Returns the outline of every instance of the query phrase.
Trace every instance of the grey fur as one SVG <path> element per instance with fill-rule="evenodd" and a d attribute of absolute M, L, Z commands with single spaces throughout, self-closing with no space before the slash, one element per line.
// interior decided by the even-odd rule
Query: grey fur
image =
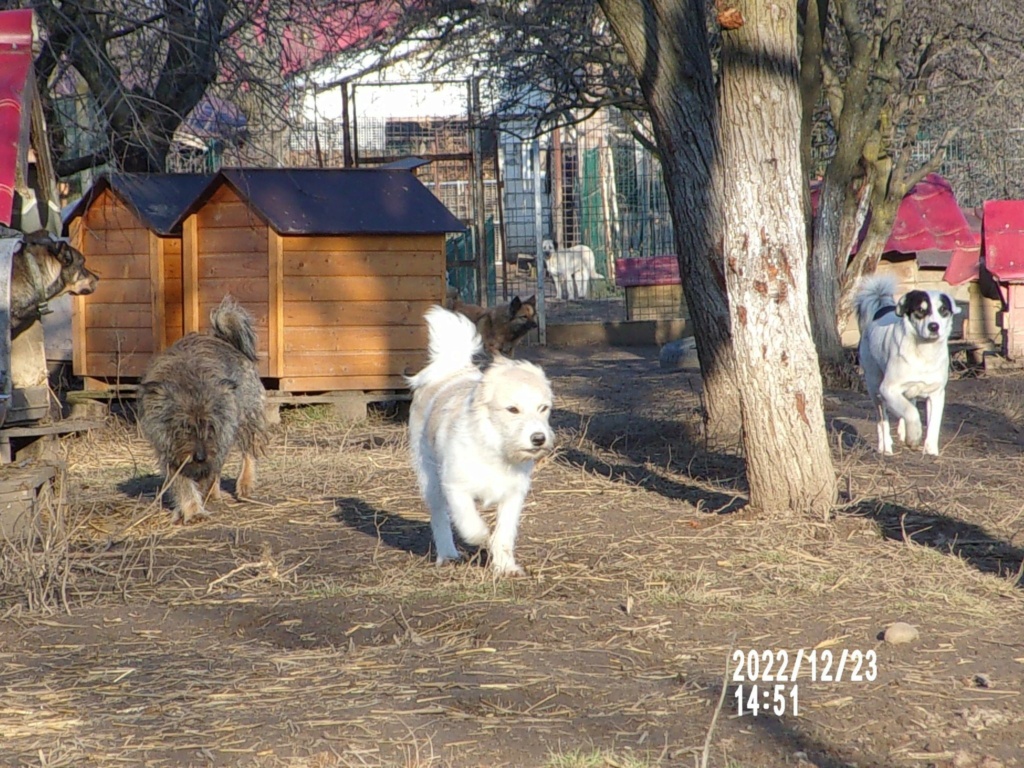
<path fill-rule="evenodd" d="M 54 238 L 45 229 L 22 235 L 22 244 L 13 257 L 10 290 L 10 320 L 12 337 L 16 336 L 40 317 L 42 304 L 66 292 L 78 295 L 86 295 L 95 292 L 98 277 L 86 268 L 84 255 L 65 240 Z"/>
<path fill-rule="evenodd" d="M 214 335 L 235 347 L 251 361 L 256 363 L 257 357 L 257 339 L 251 315 L 229 295 L 226 295 L 219 306 L 211 311 L 210 318 L 213 329 Z"/>
<path fill-rule="evenodd" d="M 218 496 L 222 466 L 233 445 L 238 445 L 243 455 L 242 470 L 237 482 L 237 496 L 248 497 L 254 488 L 256 457 L 262 452 L 266 439 L 265 392 L 256 367 L 256 338 L 251 315 L 231 297 L 227 295 L 211 314 L 212 334 L 189 333 L 151 361 L 140 385 L 140 428 L 153 447 L 167 480 L 173 508 L 173 522 L 188 522 L 194 516 L 205 515 L 204 499 Z"/>

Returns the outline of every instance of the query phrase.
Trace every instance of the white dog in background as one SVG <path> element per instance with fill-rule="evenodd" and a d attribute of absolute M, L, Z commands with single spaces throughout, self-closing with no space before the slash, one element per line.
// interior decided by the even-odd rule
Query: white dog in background
<path fill-rule="evenodd" d="M 461 557 L 454 540 L 452 526 L 467 544 L 487 547 L 491 567 L 500 575 L 518 575 L 524 573 L 513 556 L 520 518 L 536 461 L 552 451 L 555 441 L 549 422 L 553 391 L 542 369 L 531 363 L 497 356 L 490 366 L 481 371 L 472 360 L 482 349 L 481 339 L 471 320 L 436 305 L 425 314 L 429 335 L 429 363 L 422 371 L 409 379 L 413 394 L 409 423 L 410 448 L 420 490 L 431 513 L 431 524 L 438 564 Z M 477 509 L 496 507 L 495 529 L 492 534 Z"/>
<path fill-rule="evenodd" d="M 577 299 L 586 298 L 589 294 L 590 279 L 603 279 L 604 275 L 597 272 L 594 251 L 589 247 L 580 243 L 568 249 L 556 249 L 552 240 L 545 238 L 542 242 L 542 249 L 545 255 L 545 266 L 555 285 L 556 299 L 571 298 Z M 573 295 L 569 296 L 571 286 Z"/>
<path fill-rule="evenodd" d="M 855 301 L 861 335 L 859 355 L 868 392 L 877 409 L 878 452 L 892 454 L 893 446 L 888 417 L 890 411 L 899 418 L 897 430 L 899 439 L 914 448 L 922 443 L 922 424 L 915 400 L 926 399 L 927 430 L 923 450 L 926 455 L 938 455 L 940 426 L 943 412 L 950 365 L 948 344 L 954 317 L 960 310 L 949 294 L 938 291 L 911 290 L 897 302 L 894 296 L 897 284 L 892 276 L 874 275 L 863 279 L 857 291 Z"/>

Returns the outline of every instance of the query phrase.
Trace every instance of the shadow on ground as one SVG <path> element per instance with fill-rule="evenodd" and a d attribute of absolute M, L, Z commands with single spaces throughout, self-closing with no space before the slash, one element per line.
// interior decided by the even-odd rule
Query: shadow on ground
<path fill-rule="evenodd" d="M 1012 579 L 1018 587 L 1024 587 L 1024 549 L 993 536 L 980 526 L 941 514 L 925 512 L 901 505 L 876 499 L 863 501 L 847 513 L 874 519 L 885 537 L 895 541 L 908 541 L 960 558 L 981 572 Z"/>
<path fill-rule="evenodd" d="M 742 459 L 726 454 L 707 451 L 691 442 L 684 425 L 676 421 L 648 418 L 634 414 L 598 415 L 588 419 L 574 411 L 560 410 L 557 427 L 573 430 L 585 423 L 586 429 L 579 439 L 562 446 L 558 453 L 558 461 L 608 479 L 642 487 L 670 499 L 685 501 L 705 511 L 723 514 L 735 512 L 746 504 L 746 484 Z M 598 451 L 585 450 L 588 442 L 596 446 Z M 708 486 L 721 485 L 720 490 Z"/>
<path fill-rule="evenodd" d="M 353 497 L 334 498 L 334 510 L 331 515 L 333 519 L 353 529 L 378 540 L 386 546 L 421 556 L 425 556 L 431 552 L 432 535 L 429 523 L 416 520 L 411 520 L 376 507 L 359 498 Z"/>

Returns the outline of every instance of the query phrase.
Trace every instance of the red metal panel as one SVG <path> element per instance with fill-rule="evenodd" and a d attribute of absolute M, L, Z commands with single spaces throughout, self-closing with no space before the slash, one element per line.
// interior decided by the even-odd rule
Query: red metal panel
<path fill-rule="evenodd" d="M 676 285 L 681 283 L 680 279 L 677 258 L 673 255 L 642 258 L 628 258 L 618 259 L 615 263 L 616 285 L 623 287 L 664 285 Z"/>
<path fill-rule="evenodd" d="M 956 248 L 970 247 L 978 244 L 978 235 L 972 231 L 963 212 L 957 203 L 951 187 L 947 181 L 937 174 L 930 174 L 917 184 L 901 202 L 893 229 L 884 249 L 909 254 L 931 249 L 951 251 Z"/>
<path fill-rule="evenodd" d="M 981 250 L 978 246 L 970 248 L 960 248 L 954 249 L 948 265 L 943 275 L 943 280 L 948 284 L 954 286 L 980 278 Z"/>
<path fill-rule="evenodd" d="M 943 251 L 950 255 L 958 249 L 977 249 L 980 244 L 979 226 L 973 226 L 957 203 L 951 185 L 938 174 L 929 174 L 926 178 L 913 187 L 900 204 L 892 232 L 882 251 L 915 254 L 922 251 Z M 811 187 L 812 210 L 816 216 L 821 182 L 813 181 Z M 859 238 L 862 239 L 867 225 L 866 221 Z M 929 266 L 936 266 L 934 253 Z"/>
<path fill-rule="evenodd" d="M 999 280 L 1019 282 L 1024 280 L 1024 200 L 985 201 L 983 209 L 984 245 L 984 262 L 987 270 Z"/>
<path fill-rule="evenodd" d="M 32 64 L 32 11 L 27 9 L 0 12 L 0 222 L 9 225 L 12 219 L 13 201 L 18 168 L 26 166 L 29 135 L 29 105 L 30 91 L 28 87 Z"/>

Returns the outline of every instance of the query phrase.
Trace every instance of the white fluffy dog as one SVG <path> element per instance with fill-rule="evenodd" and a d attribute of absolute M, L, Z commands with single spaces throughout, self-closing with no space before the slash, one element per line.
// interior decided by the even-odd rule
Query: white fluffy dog
<path fill-rule="evenodd" d="M 472 360 L 482 349 L 482 341 L 473 323 L 464 316 L 435 305 L 425 315 L 429 333 L 429 364 L 409 381 L 413 394 L 409 423 L 410 447 L 420 489 L 431 514 L 431 524 L 438 564 L 461 557 L 454 540 L 452 525 L 466 544 L 488 547 L 490 565 L 499 575 L 518 575 L 524 573 L 513 557 L 520 516 L 530 485 L 535 462 L 552 451 L 555 441 L 549 421 L 553 393 L 543 370 L 530 362 L 510 360 L 498 354 L 490 366 L 481 371 Z M 496 506 L 496 520 L 493 534 L 477 510 Z"/>
<path fill-rule="evenodd" d="M 589 294 L 590 279 L 603 279 L 604 275 L 597 272 L 594 251 L 589 247 L 580 243 L 568 249 L 556 249 L 552 240 L 545 238 L 542 242 L 542 249 L 545 254 L 545 266 L 555 285 L 556 299 L 571 298 L 577 299 L 586 298 Z M 573 295 L 570 297 L 570 287 Z"/>
<path fill-rule="evenodd" d="M 938 455 L 940 427 L 950 366 L 948 343 L 954 316 L 961 310 L 948 294 L 938 291 L 911 290 L 897 302 L 895 298 L 896 280 L 888 275 L 874 275 L 863 279 L 857 291 L 855 301 L 861 335 L 859 355 L 868 392 L 877 409 L 878 451 L 886 455 L 894 452 L 888 417 L 890 411 L 899 418 L 897 430 L 899 439 L 914 448 L 921 444 L 922 425 L 915 400 L 926 399 L 927 427 L 923 450 L 926 455 Z"/>

